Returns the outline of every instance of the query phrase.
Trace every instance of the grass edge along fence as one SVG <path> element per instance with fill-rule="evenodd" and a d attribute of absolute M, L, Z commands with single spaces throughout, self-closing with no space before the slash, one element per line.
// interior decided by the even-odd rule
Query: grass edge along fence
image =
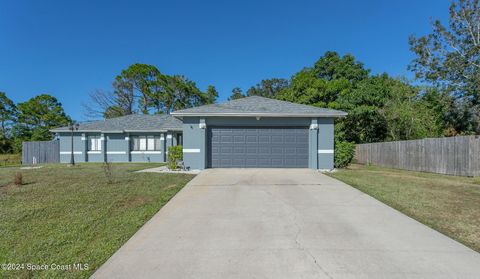
<path fill-rule="evenodd" d="M 461 176 L 480 176 L 480 136 L 462 136 L 443 138 L 428 138 L 417 140 L 398 141 L 377 143 L 357 144 L 355 156 L 356 161 L 361 164 L 371 164 L 391 168 L 434 173 Z"/>

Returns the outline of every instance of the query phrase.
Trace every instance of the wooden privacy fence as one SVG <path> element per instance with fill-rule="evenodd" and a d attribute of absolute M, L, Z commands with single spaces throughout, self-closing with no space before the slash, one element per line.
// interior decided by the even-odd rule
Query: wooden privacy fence
<path fill-rule="evenodd" d="M 355 157 L 358 163 L 363 164 L 372 164 L 386 167 L 416 171 L 429 172 L 452 175 L 463 176 L 480 176 L 480 136 L 457 136 L 459 137 L 441 138 L 428 138 L 419 140 L 415 140 L 375 143 L 363 144 L 356 145 L 356 152 Z"/>
<path fill-rule="evenodd" d="M 37 164 L 46 163 L 60 163 L 59 140 L 54 140 L 52 141 L 45 141 L 23 142 L 22 145 L 22 164 L 25 165 Z"/>

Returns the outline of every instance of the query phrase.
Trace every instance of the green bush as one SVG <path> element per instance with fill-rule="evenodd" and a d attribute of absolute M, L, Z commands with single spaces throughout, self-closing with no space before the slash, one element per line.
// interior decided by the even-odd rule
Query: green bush
<path fill-rule="evenodd" d="M 183 159 L 183 149 L 182 145 L 179 145 L 175 146 L 171 146 L 168 148 L 168 152 L 167 167 L 170 169 L 174 170 L 178 168 L 177 163 L 178 161 L 182 161 Z"/>
<path fill-rule="evenodd" d="M 355 154 L 355 144 L 345 141 L 340 141 L 335 143 L 334 163 L 336 168 L 344 168 L 348 166 L 352 161 Z"/>

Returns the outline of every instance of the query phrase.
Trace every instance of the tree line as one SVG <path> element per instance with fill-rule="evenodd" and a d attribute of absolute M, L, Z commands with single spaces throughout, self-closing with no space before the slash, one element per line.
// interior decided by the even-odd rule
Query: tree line
<path fill-rule="evenodd" d="M 193 81 L 181 75 L 163 75 L 154 65 L 140 64 L 133 64 L 116 76 L 112 84 L 113 91 L 95 91 L 89 95 L 90 101 L 84 105 L 86 117 L 90 119 L 111 118 L 138 113 L 145 114 L 167 114 L 174 110 L 182 109 L 201 105 L 214 103 L 218 97 L 218 93 L 214 86 L 208 86 L 206 91 L 202 92 Z M 22 141 L 34 141 L 51 140 L 54 136 L 48 131 L 52 128 L 69 125 L 73 121 L 65 112 L 60 102 L 53 96 L 46 94 L 42 94 L 32 98 L 26 102 L 15 104 L 4 92 L 0 92 L 0 153 L 16 153 L 21 152 Z"/>
<path fill-rule="evenodd" d="M 342 119 L 337 120 L 335 134 L 337 141 L 346 141 L 356 143 L 363 143 L 390 140 L 400 140 L 440 136 L 447 132 L 449 126 L 446 117 L 453 100 L 446 94 L 432 87 L 424 87 L 411 85 L 406 79 L 391 77 L 387 74 L 371 75 L 369 70 L 351 55 L 340 56 L 337 52 L 328 51 L 313 66 L 304 68 L 288 80 L 276 78 L 263 80 L 258 84 L 248 89 L 245 94 L 238 88 L 233 88 L 230 100 L 256 95 L 325 108 L 329 108 L 341 110 L 348 112 L 348 116 Z"/>
<path fill-rule="evenodd" d="M 403 78 L 392 77 L 387 74 L 373 75 L 353 56 L 348 54 L 343 56 L 331 51 L 327 52 L 311 66 L 301 70 L 289 79 L 267 79 L 250 88 L 244 93 L 237 87 L 233 89 L 229 100 L 257 95 L 304 104 L 343 110 L 350 114 L 337 122 L 335 134 L 336 139 L 356 143 L 403 140 L 433 137 L 476 134 L 480 133 L 480 15 L 479 0 L 459 0 L 451 3 L 448 24 L 444 25 L 438 20 L 432 20 L 432 34 L 418 37 L 413 36 L 409 38 L 410 49 L 416 56 L 407 68 L 415 74 L 414 84 Z"/>
<path fill-rule="evenodd" d="M 0 91 L 0 153 L 16 153 L 21 152 L 21 146 L 23 141 L 39 141 L 52 139 L 52 134 L 48 131 L 52 128 L 60 126 L 66 126 L 71 122 L 71 118 L 66 114 L 60 102 L 53 96 L 46 94 L 41 94 L 32 98 L 25 102 L 15 104 L 12 100 L 7 97 L 6 93 Z"/>
<path fill-rule="evenodd" d="M 365 143 L 372 142 L 474 134 L 480 133 L 480 26 L 480 13 L 479 0 L 459 0 L 451 4 L 448 24 L 444 25 L 438 20 L 432 21 L 432 33 L 421 37 L 410 36 L 408 44 L 415 57 L 408 67 L 416 76 L 413 82 L 401 77 L 393 77 L 386 74 L 374 74 L 352 55 L 348 54 L 342 56 L 333 51 L 328 51 L 313 64 L 300 70 L 289 79 L 279 78 L 264 79 L 244 92 L 238 87 L 233 89 L 229 100 L 255 95 L 303 104 L 348 111 L 348 116 L 337 121 L 335 136 L 337 142 Z M 218 96 L 217 90 L 211 85 L 203 92 L 187 77 L 180 75 L 167 75 L 159 71 L 155 66 L 146 64 L 133 64 L 119 73 L 113 80 L 111 90 L 90 93 L 90 101 L 84 105 L 87 118 L 109 118 L 136 113 L 151 114 L 167 114 L 174 110 L 215 103 Z M 54 127 L 67 125 L 71 120 L 55 97 L 45 94 L 37 96 L 23 103 L 15 104 L 4 93 L 0 91 L 0 153 L 19 152 L 23 140 L 48 140 L 52 138 L 48 130 Z"/>
<path fill-rule="evenodd" d="M 122 70 L 120 74 L 116 76 L 112 84 L 113 90 L 109 91 L 96 91 L 90 94 L 90 102 L 84 105 L 87 117 L 94 118 L 102 117 L 109 118 L 137 113 L 148 114 L 168 114 L 175 110 L 187 108 L 214 103 L 218 97 L 218 93 L 214 86 L 210 85 L 205 92 L 202 92 L 193 81 L 182 75 L 170 75 L 162 74 L 154 65 L 142 64 L 137 63 L 130 66 L 126 69 Z"/>

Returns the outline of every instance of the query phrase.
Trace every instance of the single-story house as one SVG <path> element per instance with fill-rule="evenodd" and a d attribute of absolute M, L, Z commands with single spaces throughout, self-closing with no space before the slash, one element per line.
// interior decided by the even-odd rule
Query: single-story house
<path fill-rule="evenodd" d="M 81 124 L 73 134 L 75 160 L 79 162 L 165 162 L 168 146 L 183 145 L 184 165 L 190 169 L 223 168 L 237 167 L 242 168 L 294 168 L 333 169 L 334 137 L 334 120 L 347 114 L 341 111 L 298 104 L 256 96 L 252 96 L 223 103 L 202 106 L 176 111 L 168 115 L 132 115 Z M 60 142 L 60 162 L 69 163 L 71 151 L 71 132 L 68 127 L 51 130 L 58 134 Z"/>

